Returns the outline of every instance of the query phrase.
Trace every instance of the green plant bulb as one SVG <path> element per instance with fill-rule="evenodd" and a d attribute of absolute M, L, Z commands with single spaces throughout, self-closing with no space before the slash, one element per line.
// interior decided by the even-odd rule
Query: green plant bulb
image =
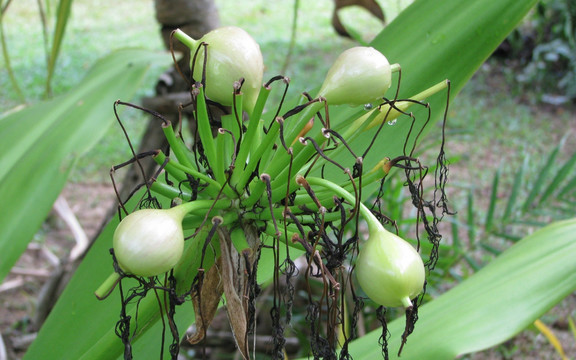
<path fill-rule="evenodd" d="M 423 262 L 418 252 L 407 242 L 398 236 L 388 231 L 374 218 L 375 224 L 370 224 L 369 238 L 360 250 L 356 265 L 355 272 L 360 285 L 364 291 L 374 302 L 387 307 L 395 307 L 402 306 L 406 308 L 413 306 L 411 300 L 422 292 L 425 279 L 425 270 Z"/>
<path fill-rule="evenodd" d="M 226 106 L 231 106 L 233 102 L 234 82 L 244 79 L 242 88 L 244 109 L 249 112 L 253 109 L 262 86 L 264 67 L 262 54 L 259 46 L 249 34 L 241 28 L 230 26 L 216 29 L 206 34 L 191 47 L 192 58 L 203 42 L 207 44 L 206 52 L 200 49 L 195 64 L 191 64 L 194 68 L 194 78 L 199 81 L 202 77 L 203 66 L 205 53 L 209 54 L 206 64 L 206 95 L 212 100 Z"/>
<path fill-rule="evenodd" d="M 136 211 L 124 218 L 116 228 L 113 238 L 113 245 L 116 258 L 121 269 L 127 273 L 139 276 L 148 277 L 162 274 L 170 270 L 176 265 L 183 253 L 184 241 L 182 222 L 185 212 L 180 206 L 166 210 L 156 209 L 145 209 Z"/>
<path fill-rule="evenodd" d="M 325 98 L 329 104 L 334 105 L 346 104 L 354 106 L 362 105 L 370 103 L 382 98 L 391 85 L 391 78 L 392 68 L 386 57 L 377 50 L 371 47 L 354 47 L 343 52 L 336 60 L 329 70 L 318 95 Z"/>

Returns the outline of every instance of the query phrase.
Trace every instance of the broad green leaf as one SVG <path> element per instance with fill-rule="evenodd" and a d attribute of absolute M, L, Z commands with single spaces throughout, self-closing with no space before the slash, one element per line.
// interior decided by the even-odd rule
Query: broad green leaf
<path fill-rule="evenodd" d="M 401 96 L 405 97 L 420 91 L 447 78 L 453 81 L 454 89 L 453 96 L 457 92 L 505 37 L 520 21 L 536 0 L 476 1 L 447 0 L 442 2 L 430 1 L 417 1 L 391 23 L 371 44 L 388 56 L 390 61 L 401 63 L 403 71 Z M 100 341 L 99 351 L 110 346 L 107 358 L 115 358 L 121 355 L 121 350 L 118 346 L 119 340 L 111 337 L 111 328 L 115 325 L 117 313 L 103 315 L 104 307 L 91 307 L 88 298 L 107 275 L 107 271 L 90 271 L 95 265 L 110 269 L 109 255 L 106 250 L 109 245 L 110 237 L 109 233 L 101 236 L 91 250 L 56 307 L 27 355 L 27 359 L 75 359 L 83 355 L 87 358 L 95 358 L 99 352 L 91 352 L 92 345 Z M 401 153 L 408 124 L 400 122 L 393 127 L 387 127 L 384 136 L 387 140 L 376 143 L 373 153 L 379 156 L 394 156 Z M 137 351 L 157 354 L 159 337 L 150 331 L 132 344 Z M 434 96 L 433 109 L 444 109 L 445 96 Z M 193 321 L 186 310 L 177 314 L 178 322 Z M 370 155 L 365 161 L 366 168 L 371 168 L 380 159 Z M 361 136 L 352 144 L 362 149 L 367 142 L 366 136 Z M 347 107 L 333 113 L 335 119 L 345 119 L 337 113 L 351 112 Z M 264 254 L 260 262 L 269 261 L 270 255 Z M 55 349 L 50 355 L 44 352 L 46 348 Z M 369 195 L 375 189 L 366 189 L 364 194 Z M 374 347 L 374 341 L 370 343 L 364 351 Z M 270 272 L 265 267 L 261 266 L 259 271 Z M 70 308 L 78 310 L 70 315 Z M 142 315 L 152 319 L 151 313 Z M 377 358 L 367 355 L 366 359 Z M 79 332 L 72 329 L 84 329 Z M 71 343 L 74 349 L 71 354 Z"/>
<path fill-rule="evenodd" d="M 77 158 L 87 151 L 100 140 L 114 120 L 112 105 L 119 98 L 130 99 L 138 89 L 145 73 L 152 63 L 170 62 L 170 55 L 133 49 L 118 51 L 113 53 L 96 64 L 81 83 L 67 94 L 23 109 L 0 118 L 0 143 L 3 149 L 0 155 L 0 198 L 2 202 L 0 225 L 2 232 L 0 239 L 0 253 L 2 257 L 0 264 L 0 280 L 3 279 L 25 249 L 47 215 L 65 183 L 70 170 Z"/>
<path fill-rule="evenodd" d="M 531 324 L 543 314 L 576 289 L 576 218 L 552 224 L 541 229 L 520 241 L 467 280 L 419 309 L 419 320 L 402 353 L 400 359 L 453 359 L 460 355 L 489 348 L 508 340 Z M 381 331 L 375 331 L 353 342 L 351 346 L 351 352 L 357 359 L 377 359 L 380 355 L 378 340 Z M 404 326 L 404 319 L 398 319 L 389 324 L 391 360 L 395 358 L 400 345 L 400 339 Z"/>

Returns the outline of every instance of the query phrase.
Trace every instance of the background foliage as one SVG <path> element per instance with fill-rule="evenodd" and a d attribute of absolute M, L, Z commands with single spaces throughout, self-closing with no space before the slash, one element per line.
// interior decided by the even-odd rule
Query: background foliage
<path fill-rule="evenodd" d="M 539 2 L 524 24 L 512 33 L 502 49 L 502 53 L 516 59 L 521 60 L 513 67 L 520 68 L 517 78 L 526 88 L 535 86 L 541 93 L 542 100 L 554 104 L 569 102 L 576 99 L 576 6 L 572 0 L 545 0 Z"/>

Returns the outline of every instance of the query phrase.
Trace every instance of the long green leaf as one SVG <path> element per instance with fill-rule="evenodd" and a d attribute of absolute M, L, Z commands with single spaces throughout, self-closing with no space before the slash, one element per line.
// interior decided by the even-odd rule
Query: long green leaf
<path fill-rule="evenodd" d="M 535 201 L 537 197 L 540 193 L 545 180 L 546 180 L 551 169 L 559 152 L 560 147 L 558 146 L 551 152 L 549 156 L 546 160 L 535 181 L 532 185 L 532 188 L 525 201 L 522 207 L 523 211 L 527 211 L 533 206 Z"/>
<path fill-rule="evenodd" d="M 475 213 L 474 198 L 472 190 L 468 191 L 467 204 L 467 222 L 468 238 L 472 246 L 476 240 L 477 234 L 476 224 L 477 224 L 475 218 Z"/>
<path fill-rule="evenodd" d="M 523 181 L 523 176 L 529 162 L 529 158 L 527 157 L 520 168 L 515 174 L 512 186 L 512 190 L 508 199 L 506 207 L 503 216 L 503 220 L 508 220 L 512 214 L 516 206 L 516 200 L 520 191 L 522 187 Z"/>
<path fill-rule="evenodd" d="M 52 40 L 50 53 L 48 56 L 47 77 L 46 82 L 46 95 L 50 95 L 51 91 L 51 84 L 60 50 L 64 37 L 68 21 L 70 17 L 71 9 L 73 0 L 60 0 L 58 4 L 56 23 Z"/>
<path fill-rule="evenodd" d="M 426 1 L 416 1 L 375 39 L 372 45 L 387 55 L 391 61 L 401 63 L 403 71 L 402 84 L 402 96 L 413 94 L 446 78 L 452 79 L 456 93 L 505 37 L 520 21 L 532 6 L 536 0 L 476 1 L 447 0 L 442 2 Z M 116 322 L 98 311 L 89 310 L 80 298 L 76 303 L 74 297 L 83 292 L 91 292 L 102 282 L 106 274 L 84 270 L 89 266 L 99 266 L 110 268 L 106 246 L 94 246 L 88 254 L 85 261 L 69 285 L 73 289 L 64 294 L 27 355 L 27 359 L 64 359 L 68 358 L 69 346 L 73 344 L 75 355 L 84 354 L 88 359 L 92 354 L 89 345 L 104 338 L 112 345 L 109 328 Z M 383 155 L 394 156 L 402 152 L 403 136 L 407 130 L 407 124 L 400 123 L 385 130 L 391 133 L 384 135 L 387 140 L 376 143 L 373 153 Z M 158 344 L 146 340 L 155 336 L 146 334 L 141 341 L 134 342 L 134 348 L 149 349 Z M 443 109 L 446 99 L 438 95 L 432 104 L 433 108 Z M 115 358 L 121 355 L 117 345 L 113 345 L 107 358 Z M 369 156 L 365 161 L 365 168 L 372 168 L 379 158 Z M 367 138 L 360 136 L 353 145 L 362 149 L 367 143 Z M 81 313 L 69 314 L 70 303 L 81 309 Z M 99 237 L 97 244 L 110 241 L 109 234 Z M 93 331 L 75 332 L 71 329 L 90 327 Z M 55 349 L 50 355 L 44 352 L 46 348 Z M 366 189 L 364 194 L 368 195 L 375 189 Z M 341 108 L 341 113 L 348 112 L 348 108 Z M 269 256 L 263 255 L 261 261 L 266 261 Z M 62 333 L 55 331 L 58 325 Z M 55 348 L 54 343 L 62 344 Z M 185 317 L 189 322 L 193 320 Z"/>
<path fill-rule="evenodd" d="M 517 243 L 477 273 L 453 289 L 420 308 L 418 321 L 414 332 L 408 339 L 400 358 L 404 360 L 415 359 L 453 359 L 460 355 L 490 348 L 509 339 L 524 329 L 561 300 L 576 289 L 576 218 L 550 225 L 541 229 Z M 375 359 L 381 357 L 378 342 L 380 331 L 375 331 L 353 342 L 351 348 L 351 352 L 357 359 Z M 399 349 L 401 336 L 404 326 L 404 319 L 398 319 L 389 324 L 391 359 L 396 358 L 395 352 Z"/>
<path fill-rule="evenodd" d="M 491 192 L 489 206 L 488 204 L 488 209 L 485 221 L 485 227 L 486 231 L 490 231 L 493 225 L 494 215 L 496 204 L 498 200 L 498 191 L 500 176 L 500 168 L 498 168 L 493 180 Z"/>
<path fill-rule="evenodd" d="M 573 169 L 576 164 L 576 151 L 571 157 L 562 167 L 557 173 L 556 175 L 545 190 L 539 200 L 539 203 L 543 203 L 545 201 L 555 192 L 560 188 L 561 183 L 565 180 L 567 176 L 574 173 Z"/>
<path fill-rule="evenodd" d="M 2 149 L 0 156 L 0 198 L 2 202 L 0 221 L 1 234 L 0 239 L 0 280 L 2 280 L 26 248 L 28 243 L 48 214 L 56 198 L 63 188 L 70 170 L 76 159 L 88 150 L 102 138 L 114 120 L 112 109 L 113 102 L 119 98 L 131 98 L 138 88 L 144 75 L 152 62 L 170 61 L 170 56 L 135 49 L 115 52 L 95 65 L 80 85 L 66 95 L 24 109 L 0 118 L 0 142 Z"/>
<path fill-rule="evenodd" d="M 563 197 L 567 195 L 575 189 L 576 189 L 576 176 L 575 176 L 570 180 L 569 180 L 567 184 L 561 189 L 559 193 L 559 197 Z"/>

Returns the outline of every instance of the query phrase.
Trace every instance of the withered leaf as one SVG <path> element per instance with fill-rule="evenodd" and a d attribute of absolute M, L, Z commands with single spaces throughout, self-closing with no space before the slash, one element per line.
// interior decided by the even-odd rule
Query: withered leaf
<path fill-rule="evenodd" d="M 247 314 L 248 300 L 245 295 L 246 281 L 244 274 L 245 266 L 238 253 L 231 241 L 230 234 L 227 229 L 223 227 L 219 227 L 218 232 L 220 240 L 221 254 L 221 273 L 224 291 L 226 298 L 226 307 L 229 320 L 236 343 L 237 347 L 245 360 L 249 360 L 249 354 L 247 336 Z"/>
<path fill-rule="evenodd" d="M 202 341 L 205 337 L 207 330 L 215 315 L 224 290 L 219 268 L 221 267 L 221 258 L 218 258 L 212 267 L 208 271 L 204 277 L 200 288 L 200 292 L 192 294 L 192 300 L 195 313 L 195 317 L 196 333 L 187 339 L 190 344 L 196 344 Z"/>

